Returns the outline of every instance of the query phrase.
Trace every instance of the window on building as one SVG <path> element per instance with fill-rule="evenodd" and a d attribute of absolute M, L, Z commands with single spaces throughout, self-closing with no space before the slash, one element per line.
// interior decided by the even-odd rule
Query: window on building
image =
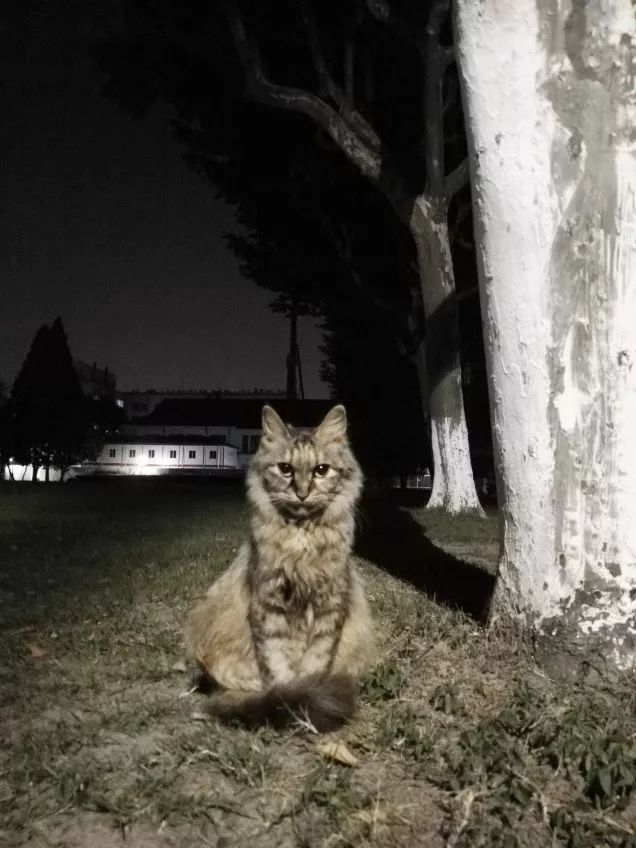
<path fill-rule="evenodd" d="M 116 449 L 112 448 L 110 449 L 109 450 L 109 457 L 111 458 L 115 458 L 116 456 Z"/>
<path fill-rule="evenodd" d="M 148 452 L 148 457 L 150 458 L 154 458 L 155 456 L 155 450 L 153 449 L 149 449 Z"/>
<path fill-rule="evenodd" d="M 215 450 L 210 450 L 209 453 L 209 458 L 215 460 L 216 460 L 217 456 L 217 451 Z"/>
<path fill-rule="evenodd" d="M 129 452 L 129 458 L 132 458 L 136 457 L 136 449 L 130 449 Z"/>
<path fill-rule="evenodd" d="M 196 451 L 194 450 L 189 450 L 189 458 L 192 459 L 196 458 Z"/>
<path fill-rule="evenodd" d="M 176 459 L 177 455 L 177 451 L 175 450 L 170 450 L 169 453 L 169 457 L 172 459 Z"/>

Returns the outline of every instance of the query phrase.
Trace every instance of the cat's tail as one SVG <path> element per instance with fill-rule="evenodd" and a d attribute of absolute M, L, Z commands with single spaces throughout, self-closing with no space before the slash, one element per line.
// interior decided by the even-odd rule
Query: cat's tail
<path fill-rule="evenodd" d="M 355 710 L 357 691 L 356 681 L 351 676 L 339 674 L 330 676 L 310 675 L 288 683 L 275 685 L 261 693 L 257 693 L 234 690 L 223 690 L 214 694 L 209 701 L 209 712 L 222 719 L 236 719 L 252 727 L 268 723 L 276 727 L 291 724 L 295 721 L 309 721 L 317 731 L 324 732 L 334 729 L 350 719 Z"/>

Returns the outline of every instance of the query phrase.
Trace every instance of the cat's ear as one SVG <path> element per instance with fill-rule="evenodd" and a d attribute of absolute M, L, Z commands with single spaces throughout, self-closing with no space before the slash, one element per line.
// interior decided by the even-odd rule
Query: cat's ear
<path fill-rule="evenodd" d="M 347 428 L 347 417 L 345 407 L 339 404 L 335 406 L 330 410 L 317 428 L 315 432 L 316 437 L 324 441 L 341 440 L 345 439 Z"/>
<path fill-rule="evenodd" d="M 273 439 L 289 439 L 290 434 L 286 426 L 282 420 L 272 407 L 265 405 L 262 410 L 262 424 L 263 436 Z"/>

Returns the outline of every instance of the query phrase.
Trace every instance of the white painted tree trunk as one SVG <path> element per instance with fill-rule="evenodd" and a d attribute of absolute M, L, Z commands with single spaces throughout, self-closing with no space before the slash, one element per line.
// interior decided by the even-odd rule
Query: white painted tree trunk
<path fill-rule="evenodd" d="M 416 244 L 422 296 L 426 321 L 426 368 L 418 368 L 423 396 L 427 397 L 431 426 L 431 441 L 433 457 L 433 488 L 426 508 L 444 510 L 452 514 L 471 512 L 484 515 L 476 491 L 471 462 L 462 387 L 458 317 L 454 274 L 447 223 L 446 203 L 441 199 L 438 204 L 423 195 L 416 199 L 411 220 L 411 228 Z"/>
<path fill-rule="evenodd" d="M 598 646 L 623 667 L 636 664 L 636 130 L 636 24 L 631 0 L 455 0 L 456 45 L 461 74 L 470 153 L 476 238 L 499 491 L 505 524 L 500 574 L 492 614 L 519 617 L 546 638 L 547 647 Z"/>

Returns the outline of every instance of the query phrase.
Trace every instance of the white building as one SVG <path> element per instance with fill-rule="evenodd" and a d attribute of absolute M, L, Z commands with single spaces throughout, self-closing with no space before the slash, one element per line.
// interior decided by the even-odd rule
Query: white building
<path fill-rule="evenodd" d="M 131 442 L 140 437 L 149 442 L 153 439 L 201 439 L 216 438 L 237 449 L 239 467 L 243 469 L 257 448 L 261 434 L 261 417 L 264 403 L 270 402 L 284 420 L 300 427 L 315 427 L 335 402 L 328 400 L 243 399 L 207 397 L 202 399 L 170 398 L 159 403 L 151 414 L 141 417 L 133 418 L 131 422 L 121 427 L 121 433 Z"/>
<path fill-rule="evenodd" d="M 290 400 L 275 398 L 254 398 L 216 397 L 188 398 L 181 397 L 160 399 L 150 415 L 135 418 L 120 428 L 120 433 L 106 442 L 94 461 L 86 461 L 69 469 L 65 479 L 98 475 L 129 476 L 154 476 L 168 474 L 183 474 L 210 476 L 232 475 L 243 471 L 257 448 L 261 435 L 261 417 L 264 403 L 271 403 L 283 419 L 299 427 L 315 427 L 334 403 L 330 400 Z M 15 468 L 15 479 L 31 479 L 31 471 Z M 38 479 L 43 479 L 44 472 L 41 468 Z"/>
<path fill-rule="evenodd" d="M 171 437 L 130 435 L 109 438 L 94 461 L 86 461 L 72 469 L 72 476 L 79 477 L 98 475 L 129 476 L 150 476 L 187 474 L 201 476 L 212 476 L 237 474 L 240 470 L 237 447 L 227 444 L 223 438 L 176 435 Z"/>

